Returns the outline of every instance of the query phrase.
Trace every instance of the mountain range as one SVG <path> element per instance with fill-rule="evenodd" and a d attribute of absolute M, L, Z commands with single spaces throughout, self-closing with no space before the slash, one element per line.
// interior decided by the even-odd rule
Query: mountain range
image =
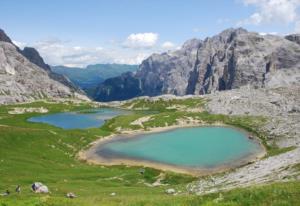
<path fill-rule="evenodd" d="M 52 66 L 51 69 L 54 73 L 60 74 L 65 76 L 72 81 L 71 82 L 73 83 L 84 91 L 90 96 L 93 96 L 96 88 L 99 84 L 106 80 L 106 79 L 115 77 L 121 75 L 122 73 L 129 72 L 134 72 L 138 69 L 138 65 L 115 64 L 96 64 L 94 65 L 88 65 L 87 67 L 83 68 L 74 67 L 58 66 Z"/>
<path fill-rule="evenodd" d="M 213 93 L 217 91 L 228 90 L 244 87 L 259 88 L 278 87 L 300 83 L 300 34 L 293 34 L 285 36 L 271 35 L 263 35 L 240 28 L 235 29 L 230 28 L 214 36 L 203 40 L 193 39 L 186 41 L 180 49 L 159 54 L 153 54 L 143 61 L 139 66 L 135 65 L 102 64 L 90 65 L 85 68 L 70 68 L 62 66 L 48 66 L 35 48 L 26 47 L 22 50 L 15 45 L 2 29 L 0 32 L 0 104 L 30 101 L 43 98 L 76 98 L 87 99 L 86 94 L 96 101 L 104 101 L 123 100 L 141 96 L 155 96 L 164 94 L 185 95 L 189 94 L 193 95 Z"/>
<path fill-rule="evenodd" d="M 282 86 L 300 83 L 300 34 L 294 34 L 286 36 L 268 35 L 263 35 L 240 28 L 235 29 L 230 28 L 213 37 L 209 37 L 204 40 L 197 39 L 193 39 L 186 41 L 179 50 L 158 54 L 154 54 L 143 61 L 136 72 L 125 73 L 119 76 L 106 80 L 98 86 L 94 98 L 98 101 L 124 100 L 143 95 L 154 96 L 165 94 L 185 95 L 190 94 L 203 94 L 212 93 L 216 91 L 228 90 L 243 87 L 252 87 L 254 88 Z"/>

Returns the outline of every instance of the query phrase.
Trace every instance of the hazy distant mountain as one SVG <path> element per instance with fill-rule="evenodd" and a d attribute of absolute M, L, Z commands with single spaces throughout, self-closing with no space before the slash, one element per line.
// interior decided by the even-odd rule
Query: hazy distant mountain
<path fill-rule="evenodd" d="M 92 96 L 94 89 L 101 83 L 107 79 L 121 75 L 122 73 L 129 72 L 134 72 L 138 69 L 137 65 L 114 64 L 97 64 L 93 65 L 89 65 L 85 68 L 81 68 L 61 66 L 52 66 L 51 69 L 55 73 L 63 75 L 69 78 L 72 82 L 83 90 L 89 95 Z"/>
<path fill-rule="evenodd" d="M 143 95 L 154 96 L 164 94 L 173 94 L 177 95 L 194 94 L 204 94 L 222 90 L 228 90 L 245 86 L 256 88 L 263 87 L 271 87 L 300 83 L 300 40 L 299 35 L 290 35 L 285 37 L 273 35 L 263 35 L 240 28 L 236 29 L 228 29 L 215 36 L 201 40 L 193 39 L 186 42 L 181 49 L 171 52 L 159 54 L 154 54 L 142 62 L 137 73 L 129 73 L 104 81 L 97 89 L 95 99 L 99 101 L 106 101 L 126 99 Z M 120 93 L 127 95 L 120 96 Z"/>
<path fill-rule="evenodd" d="M 4 31 L 0 29 L 0 104 L 14 103 L 17 102 L 31 101 L 36 99 L 49 98 L 62 98 L 75 97 L 85 99 L 87 99 L 70 81 L 61 75 L 53 74 L 47 67 L 48 66 L 36 50 L 32 48 L 26 48 L 22 50 L 12 43 L 11 39 L 6 35 Z"/>

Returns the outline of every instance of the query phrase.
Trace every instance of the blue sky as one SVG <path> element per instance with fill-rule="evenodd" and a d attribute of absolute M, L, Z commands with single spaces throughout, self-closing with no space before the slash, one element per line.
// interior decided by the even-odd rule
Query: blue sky
<path fill-rule="evenodd" d="M 119 63 L 138 63 L 153 52 L 162 52 L 168 50 L 173 50 L 180 46 L 183 42 L 191 38 L 204 38 L 218 33 L 226 28 L 241 26 L 252 31 L 268 33 L 275 33 L 282 35 L 300 31 L 299 7 L 300 0 L 211 0 L 207 1 L 195 0 L 111 0 L 53 0 L 49 1 L 33 0 L 22 1 L 18 0 L 1 0 L 0 26 L 19 46 L 35 46 L 50 65 L 63 64 L 71 66 L 85 66 L 85 64 L 114 62 Z"/>

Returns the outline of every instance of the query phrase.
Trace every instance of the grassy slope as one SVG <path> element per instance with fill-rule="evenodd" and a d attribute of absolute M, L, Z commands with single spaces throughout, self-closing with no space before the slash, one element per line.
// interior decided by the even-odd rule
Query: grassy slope
<path fill-rule="evenodd" d="M 185 191 L 185 185 L 195 179 L 189 176 L 168 173 L 164 182 L 170 185 L 152 188 L 147 186 L 142 182 L 153 183 L 160 172 L 147 167 L 145 175 L 139 175 L 137 167 L 127 167 L 123 166 L 105 167 L 88 165 L 75 159 L 76 152 L 88 145 L 92 141 L 102 136 L 110 134 L 118 126 L 139 129 L 127 123 L 147 114 L 142 112 L 128 116 L 117 117 L 108 122 L 103 128 L 99 128 L 84 130 L 64 130 L 44 124 L 26 122 L 26 119 L 36 114 L 9 115 L 7 111 L 16 106 L 1 106 L 0 111 L 0 146 L 0 191 L 10 190 L 14 191 L 15 185 L 20 184 L 22 188 L 21 195 L 13 194 L 7 197 L 0 197 L 0 205 L 110 205 L 214 205 L 219 194 L 215 194 L 203 196 L 188 195 L 170 196 L 163 193 L 166 188 L 174 188 Z M 237 189 L 223 194 L 223 198 L 220 205 L 290 205 L 299 200 L 300 182 L 285 183 L 245 189 Z M 151 127 L 162 122 L 174 123 L 174 118 L 190 115 L 194 115 L 206 121 L 224 121 L 221 116 L 211 116 L 206 113 L 190 113 L 164 109 L 171 103 L 161 102 L 152 103 L 146 102 L 137 102 L 136 107 L 144 106 L 160 112 L 154 114 L 154 119 L 144 127 Z M 35 107 L 44 106 L 52 112 L 86 109 L 89 105 L 48 104 L 40 102 L 21 106 Z M 33 194 L 30 190 L 30 184 L 35 181 L 40 181 L 46 184 L 51 191 L 51 195 L 41 195 Z M 199 106 L 204 103 L 198 99 L 172 103 L 183 106 Z M 245 118 L 243 120 L 233 119 L 240 124 L 253 126 L 263 120 Z M 70 200 L 63 196 L 70 191 L 78 195 L 78 198 Z M 109 195 L 113 192 L 117 192 L 115 197 Z"/>

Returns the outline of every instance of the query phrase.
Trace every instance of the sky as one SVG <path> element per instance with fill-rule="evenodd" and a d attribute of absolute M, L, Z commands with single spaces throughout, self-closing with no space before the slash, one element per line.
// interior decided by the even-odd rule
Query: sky
<path fill-rule="evenodd" d="M 187 40 L 193 38 L 203 39 L 217 34 L 223 30 L 232 27 L 243 27 L 251 31 L 281 35 L 300 32 L 300 0 L 53 0 L 49 1 L 33 0 L 1 0 L 0 26 L 19 47 L 30 46 L 37 49 L 48 64 L 53 65 L 61 65 L 83 67 L 89 64 L 104 63 L 138 64 L 153 53 L 158 53 L 178 49 Z"/>

